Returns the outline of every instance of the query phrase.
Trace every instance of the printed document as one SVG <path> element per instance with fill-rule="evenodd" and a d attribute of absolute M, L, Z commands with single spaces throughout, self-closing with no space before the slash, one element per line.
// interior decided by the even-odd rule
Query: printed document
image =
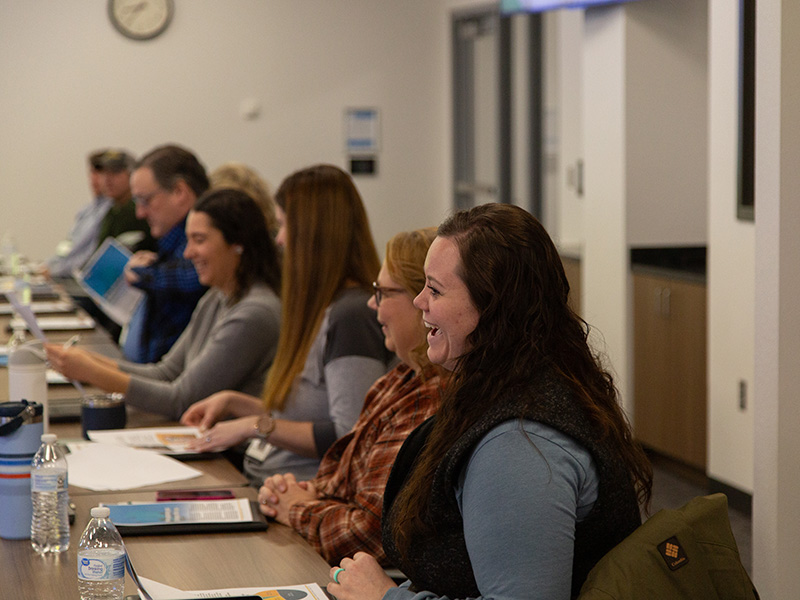
<path fill-rule="evenodd" d="M 144 428 L 105 430 L 91 430 L 87 432 L 89 439 L 93 441 L 130 447 L 145 450 L 152 450 L 169 455 L 192 454 L 196 453 L 186 449 L 187 444 L 201 436 L 197 427 L 158 427 L 156 428 Z"/>
<path fill-rule="evenodd" d="M 185 591 L 142 577 L 138 577 L 153 600 L 171 600 L 176 599 L 185 600 L 209 598 L 226 598 L 252 595 L 271 600 L 329 600 L 327 596 L 319 585 L 315 583 L 297 585 L 275 586 Z M 144 597 L 140 591 L 140 598 Z"/>

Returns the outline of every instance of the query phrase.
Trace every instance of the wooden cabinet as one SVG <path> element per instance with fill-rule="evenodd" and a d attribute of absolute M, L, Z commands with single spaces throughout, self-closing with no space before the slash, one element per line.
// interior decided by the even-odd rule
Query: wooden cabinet
<path fill-rule="evenodd" d="M 706 356 L 706 286 L 704 282 L 665 275 L 634 271 L 634 429 L 636 437 L 645 445 L 665 455 L 704 470 L 706 466 L 707 377 Z"/>

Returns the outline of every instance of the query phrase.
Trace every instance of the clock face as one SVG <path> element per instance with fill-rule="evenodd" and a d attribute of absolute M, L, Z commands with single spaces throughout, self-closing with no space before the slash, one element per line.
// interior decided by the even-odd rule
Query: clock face
<path fill-rule="evenodd" d="M 162 33 L 170 23 L 174 10 L 173 0 L 109 0 L 108 5 L 109 18 L 117 30 L 124 35 L 132 39 L 141 40 L 151 39 Z"/>

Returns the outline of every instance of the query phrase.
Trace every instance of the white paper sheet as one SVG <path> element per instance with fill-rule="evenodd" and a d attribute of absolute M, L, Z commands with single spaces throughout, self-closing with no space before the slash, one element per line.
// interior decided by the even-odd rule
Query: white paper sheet
<path fill-rule="evenodd" d="M 46 369 L 46 381 L 48 385 L 52 385 L 71 384 L 70 380 L 60 373 L 52 369 Z"/>
<path fill-rule="evenodd" d="M 67 301 L 39 301 L 30 303 L 30 307 L 34 314 L 61 313 L 67 313 L 75 310 L 73 306 Z M 14 307 L 9 303 L 0 303 L 0 315 L 12 315 L 15 311 Z"/>
<path fill-rule="evenodd" d="M 140 582 L 154 600 L 159 600 L 217 598 L 231 597 L 247 595 L 259 595 L 263 598 L 289 597 L 294 598 L 302 598 L 306 600 L 324 600 L 328 598 L 318 584 L 314 583 L 284 586 L 273 586 L 204 590 L 185 591 L 139 576 Z M 291 591 L 296 593 L 282 595 L 280 591 Z M 140 592 L 140 599 L 144 597 Z"/>
<path fill-rule="evenodd" d="M 42 331 L 60 331 L 83 330 L 90 330 L 95 328 L 96 324 L 94 320 L 88 316 L 45 316 L 34 319 Z M 11 320 L 10 325 L 12 329 L 26 327 L 39 337 L 33 329 L 29 319 L 19 318 L 16 317 Z"/>
<path fill-rule="evenodd" d="M 109 444 L 96 443 L 82 447 L 67 455 L 70 484 L 97 491 L 122 490 L 155 485 L 168 482 L 185 480 L 200 476 L 202 472 L 171 458 L 153 452 Z"/>

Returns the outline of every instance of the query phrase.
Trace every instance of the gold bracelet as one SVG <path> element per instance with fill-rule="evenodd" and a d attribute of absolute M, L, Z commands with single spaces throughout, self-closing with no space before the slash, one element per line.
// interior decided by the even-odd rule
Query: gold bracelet
<path fill-rule="evenodd" d="M 267 413 L 258 418 L 254 426 L 257 436 L 265 440 L 272 434 L 276 426 L 276 421 L 271 414 Z"/>

